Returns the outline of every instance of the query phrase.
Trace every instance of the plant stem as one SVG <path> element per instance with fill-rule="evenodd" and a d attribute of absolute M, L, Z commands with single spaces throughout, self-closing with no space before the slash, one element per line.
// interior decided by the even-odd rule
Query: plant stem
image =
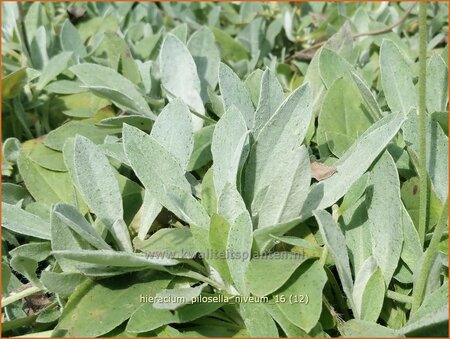
<path fill-rule="evenodd" d="M 1 306 L 2 308 L 16 301 L 21 300 L 21 299 L 29 296 L 35 293 L 42 291 L 42 288 L 41 288 L 33 286 L 31 287 L 26 289 L 15 294 L 9 296 L 1 300 Z"/>
<path fill-rule="evenodd" d="M 414 286 L 413 292 L 412 313 L 414 313 L 418 309 L 422 302 L 424 294 L 426 284 L 431 267 L 433 263 L 433 260 L 438 250 L 438 246 L 442 236 L 447 226 L 448 216 L 448 196 L 443 205 L 443 209 L 439 220 L 434 231 L 428 248 L 424 256 L 423 262 L 420 269 L 418 277 Z"/>
<path fill-rule="evenodd" d="M 408 296 L 394 291 L 388 290 L 387 289 L 386 296 L 390 299 L 404 303 L 411 304 L 413 299 L 412 298 L 411 296 Z"/>
<path fill-rule="evenodd" d="M 34 315 L 22 318 L 16 319 L 6 322 L 5 321 L 2 325 L 2 334 L 12 330 L 15 329 L 33 324 L 36 320 L 38 316 L 38 314 L 34 314 Z"/>
<path fill-rule="evenodd" d="M 426 157 L 426 76 L 426 70 L 427 28 L 426 24 L 427 14 L 426 15 L 427 6 L 427 2 L 420 2 L 419 7 L 419 80 L 418 84 L 419 94 L 419 101 L 418 105 L 419 113 L 419 190 L 419 220 L 418 231 L 421 244 L 423 248 L 426 230 L 427 210 L 427 180 Z"/>

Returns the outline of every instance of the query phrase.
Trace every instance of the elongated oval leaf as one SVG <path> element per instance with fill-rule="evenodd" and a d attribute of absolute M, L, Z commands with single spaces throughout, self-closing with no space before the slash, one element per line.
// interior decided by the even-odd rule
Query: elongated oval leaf
<path fill-rule="evenodd" d="M 220 59 L 220 52 L 215 43 L 215 39 L 214 35 L 210 29 L 206 27 L 203 27 L 191 35 L 187 45 L 197 67 L 197 72 L 200 78 L 201 90 L 200 94 L 204 103 L 208 100 L 207 86 L 214 90 L 217 85 Z"/>
<path fill-rule="evenodd" d="M 170 153 L 178 161 L 181 168 L 186 170 L 190 158 L 193 150 L 194 139 L 191 114 L 187 106 L 181 100 L 175 100 L 167 105 L 158 116 L 154 124 L 150 135 Z"/>
<path fill-rule="evenodd" d="M 59 172 L 51 171 L 42 167 L 33 161 L 27 156 L 25 154 L 21 153 L 18 158 L 17 164 L 21 175 L 24 181 L 26 187 L 35 200 L 48 206 L 54 203 L 63 202 L 74 204 L 75 202 L 73 188 L 68 172 Z"/>
<path fill-rule="evenodd" d="M 30 58 L 32 62 L 33 68 L 41 70 L 45 67 L 48 62 L 49 56 L 48 58 L 47 43 L 48 39 L 47 32 L 46 28 L 42 25 L 36 29 L 34 37 L 31 39 L 30 48 Z"/>
<path fill-rule="evenodd" d="M 246 79 L 245 78 L 244 84 L 250 96 L 252 102 L 255 107 L 257 106 L 260 98 L 260 94 L 262 77 L 264 72 L 260 69 L 256 69 L 256 70 L 249 74 Z M 271 114 L 275 113 L 277 106 L 273 112 Z M 281 102 L 284 98 L 283 94 L 283 99 L 281 99 Z M 255 110 L 255 114 L 256 116 L 256 112 Z"/>
<path fill-rule="evenodd" d="M 436 112 L 442 112 L 446 111 L 448 100 L 448 68 L 444 61 L 438 54 L 434 54 L 429 61 L 427 67 L 426 90 L 426 102 L 427 110 L 429 114 Z"/>
<path fill-rule="evenodd" d="M 78 188 L 84 199 L 90 208 L 111 232 L 115 238 L 118 245 L 122 250 L 132 251 L 131 241 L 129 235 L 124 237 L 121 225 L 117 224 L 116 221 L 123 218 L 123 212 L 122 199 L 118 183 L 107 157 L 100 150 L 96 145 L 86 138 L 77 135 L 74 142 L 74 152 L 73 156 L 74 166 L 73 174 L 77 177 L 75 181 L 78 185 Z"/>
<path fill-rule="evenodd" d="M 36 85 L 36 90 L 41 90 L 54 78 L 66 69 L 72 56 L 72 52 L 63 52 L 51 58 L 43 70 Z"/>
<path fill-rule="evenodd" d="M 64 250 L 58 250 L 51 253 L 61 257 L 78 262 L 94 264 L 115 267 L 125 267 L 136 268 L 145 267 L 162 270 L 163 265 L 176 265 L 179 263 L 176 259 L 160 258 L 155 258 L 140 254 L 141 255 L 110 250 L 80 250 L 76 251 Z"/>
<path fill-rule="evenodd" d="M 13 232 L 38 238 L 42 239 L 51 240 L 50 231 L 50 226 L 48 222 L 43 219 L 20 208 L 20 207 L 2 202 L 2 226 L 9 230 Z"/>
<path fill-rule="evenodd" d="M 261 193 L 261 198 L 257 196 L 252 207 L 253 220 L 257 220 L 257 228 L 263 228 L 287 221 L 291 220 L 299 215 L 304 202 L 307 196 L 311 180 L 311 173 L 309 155 L 307 149 L 303 146 L 291 150 L 287 149 L 284 153 L 279 155 L 280 166 L 272 173 L 273 181 L 267 182 L 267 186 Z M 282 165 L 289 164 L 289 166 Z"/>
<path fill-rule="evenodd" d="M 70 228 L 82 237 L 88 242 L 92 245 L 99 249 L 112 249 L 100 236 L 89 222 L 80 214 L 76 208 L 70 205 L 59 203 L 54 206 L 53 211 L 54 215 L 56 216 Z"/>
<path fill-rule="evenodd" d="M 386 285 L 388 285 L 397 267 L 401 252 L 403 242 L 402 219 L 402 205 L 400 195 L 400 182 L 395 164 L 389 153 L 385 152 L 379 159 L 374 166 L 371 175 L 371 183 L 372 188 L 370 205 L 368 207 L 368 212 L 371 238 L 372 240 L 372 254 L 381 270 L 385 279 Z"/>
<path fill-rule="evenodd" d="M 162 85 L 169 93 L 172 96 L 180 98 L 190 107 L 198 113 L 204 115 L 205 111 L 200 94 L 201 90 L 201 86 L 195 62 L 189 51 L 183 43 L 173 34 L 169 33 L 166 36 L 162 44 L 160 52 L 161 79 Z M 193 119 L 195 131 L 203 126 L 203 121 L 197 117 Z"/>
<path fill-rule="evenodd" d="M 359 90 L 363 99 L 370 110 L 372 114 L 372 117 L 376 118 L 382 116 L 382 112 L 374 96 L 369 87 L 359 75 L 355 72 L 351 72 L 352 79 Z"/>
<path fill-rule="evenodd" d="M 143 203 L 138 213 L 139 217 L 140 225 L 138 233 L 138 239 L 144 240 L 157 216 L 162 211 L 162 206 L 149 190 L 145 190 Z"/>
<path fill-rule="evenodd" d="M 221 277 L 225 283 L 232 284 L 232 280 L 226 258 L 222 258 L 221 255 L 226 252 L 227 241 L 229 236 L 230 224 L 221 216 L 217 214 L 213 214 L 211 218 L 210 226 L 209 231 L 209 243 L 211 252 L 213 256 L 210 261 L 212 265 L 219 273 Z"/>
<path fill-rule="evenodd" d="M 343 213 L 340 222 L 341 227 L 344 232 L 350 260 L 352 265 L 353 273 L 356 275 L 367 258 L 371 256 L 372 252 L 370 229 L 367 213 L 367 208 L 365 200 L 365 195 L 358 200 L 354 202 L 354 204 Z M 349 192 L 346 196 L 351 193 Z"/>
<path fill-rule="evenodd" d="M 380 314 L 383 305 L 385 290 L 385 283 L 382 273 L 373 257 L 369 257 L 364 263 L 356 275 L 352 293 L 353 304 L 355 308 L 354 311 L 358 319 L 376 322 Z"/>
<path fill-rule="evenodd" d="M 298 145 L 303 142 L 312 115 L 311 98 L 311 93 L 308 85 L 303 85 L 292 93 L 281 105 L 277 111 L 265 125 L 262 129 L 251 150 L 246 168 L 244 174 L 245 186 L 244 190 L 246 203 L 249 205 L 254 202 L 256 197 L 269 185 L 274 184 L 277 180 L 275 175 L 281 166 L 286 166 L 278 160 L 286 151 L 294 148 Z"/>
<path fill-rule="evenodd" d="M 335 259 L 336 266 L 342 285 L 344 291 L 350 301 L 352 300 L 353 281 L 351 272 L 349 259 L 345 242 L 345 238 L 341 230 L 330 214 L 323 210 L 318 210 L 313 213 L 319 225 L 319 228 L 326 246 L 329 248 Z"/>
<path fill-rule="evenodd" d="M 246 275 L 246 280 L 249 291 L 254 295 L 262 297 L 272 293 L 281 287 L 304 261 L 306 259 L 301 253 L 279 252 L 275 253 L 253 258 L 250 262 Z M 273 277 L 269 280 L 265 279 L 268 273 Z"/>
<path fill-rule="evenodd" d="M 213 135 L 211 147 L 211 151 L 213 158 L 213 173 L 216 195 L 220 195 L 226 183 L 229 182 L 236 186 L 238 175 L 242 167 L 246 157 L 244 148 L 247 137 L 247 129 L 244 118 L 239 110 L 234 106 L 229 108 L 216 125 Z"/>
<path fill-rule="evenodd" d="M 294 324 L 307 332 L 314 328 L 318 322 L 322 311 L 322 291 L 327 280 L 326 274 L 320 263 L 317 261 L 313 263 L 301 265 L 299 268 L 283 287 L 273 295 L 281 301 L 283 296 L 286 302 L 277 303 L 277 305 L 284 315 Z M 299 301 L 304 297 L 304 302 L 292 302 L 292 296 Z M 309 299 L 306 304 L 306 297 Z"/>
<path fill-rule="evenodd" d="M 85 57 L 87 52 L 80 35 L 78 31 L 74 26 L 68 18 L 62 26 L 61 31 L 60 40 L 61 46 L 64 51 L 70 51 L 74 52 L 77 56 L 82 58 Z"/>
<path fill-rule="evenodd" d="M 281 85 L 273 72 L 268 69 L 264 71 L 262 76 L 258 104 L 255 113 L 255 120 L 253 128 L 255 137 L 256 139 L 260 131 L 263 127 L 270 119 L 284 100 L 284 94 Z"/>
<path fill-rule="evenodd" d="M 228 253 L 233 255 L 227 255 L 227 261 L 231 276 L 238 291 L 245 295 L 249 293 L 247 288 L 245 275 L 250 261 L 253 237 L 253 229 L 251 219 L 243 200 L 239 193 L 234 186 L 228 183 L 224 188 L 221 195 L 218 200 L 218 212 L 230 223 L 230 227 L 226 247 Z"/>
<path fill-rule="evenodd" d="M 264 33 L 266 29 L 266 21 L 261 17 L 256 17 L 247 24 L 238 34 L 236 38 L 246 47 L 252 58 L 250 63 L 255 64 L 261 56 L 266 56 L 264 55 L 268 52 L 264 50 L 267 45 L 263 44 L 266 43 Z M 260 4 L 253 4 L 257 6 Z M 257 9 L 254 10 L 257 12 Z"/>
<path fill-rule="evenodd" d="M 127 157 L 133 169 L 140 180 L 148 190 L 150 190 L 159 203 L 165 206 L 168 204 L 165 192 L 164 186 L 168 184 L 177 186 L 186 192 L 191 192 L 189 184 L 184 176 L 184 172 L 175 158 L 162 146 L 147 134 L 134 127 L 124 124 L 123 130 L 124 150 Z"/>
<path fill-rule="evenodd" d="M 423 255 L 423 250 L 420 242 L 419 235 L 415 226 L 408 212 L 402 203 L 402 227 L 404 240 L 401 254 L 401 258 L 406 264 L 412 272 L 416 272 L 416 268 L 421 259 Z"/>
<path fill-rule="evenodd" d="M 93 212 L 107 225 L 112 225 L 115 221 L 123 216 L 122 200 L 121 198 L 118 184 L 115 178 L 110 164 L 105 155 L 98 149 L 96 145 L 86 138 L 81 136 L 76 136 L 74 140 L 73 156 L 74 166 L 74 171 L 73 173 L 76 177 L 76 182 L 81 193 Z"/>
<path fill-rule="evenodd" d="M 411 71 L 403 55 L 393 41 L 384 39 L 380 49 L 380 68 L 383 91 L 387 102 L 392 112 L 400 112 L 407 114 L 411 108 L 417 106 L 417 94 L 412 79 Z"/>
<path fill-rule="evenodd" d="M 221 63 L 219 69 L 219 83 L 220 89 L 225 106 L 225 109 L 229 109 L 233 104 L 242 114 L 249 130 L 253 126 L 254 118 L 254 108 L 249 94 L 244 84 L 234 72 L 231 68 L 223 63 Z"/>
<path fill-rule="evenodd" d="M 319 70 L 320 76 L 326 88 L 329 89 L 332 85 L 335 80 L 339 78 L 344 76 L 347 78 L 351 78 L 351 71 L 353 68 L 344 58 L 334 51 L 328 48 L 324 48 L 320 51 L 319 60 Z"/>
<path fill-rule="evenodd" d="M 144 98 L 138 91 L 136 87 L 132 82 L 110 68 L 95 64 L 83 63 L 71 67 L 70 70 L 83 82 L 85 86 L 92 90 L 94 94 L 95 94 L 110 100 L 122 109 L 127 110 L 153 118 L 155 117 Z"/>

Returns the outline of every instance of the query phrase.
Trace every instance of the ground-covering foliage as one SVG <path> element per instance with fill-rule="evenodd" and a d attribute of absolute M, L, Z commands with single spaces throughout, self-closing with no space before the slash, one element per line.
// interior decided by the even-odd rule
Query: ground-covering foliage
<path fill-rule="evenodd" d="M 335 2 L 269 3 L 190 3 L 150 2 L 28 3 L 2 2 L 2 336 L 131 337 L 209 337 L 448 336 L 448 246 L 447 217 L 448 173 L 448 91 L 447 2 L 423 5 L 422 43 L 419 43 L 419 5 L 414 3 L 343 3 Z M 420 68 L 419 47 L 427 58 Z M 418 115 L 419 98 L 425 99 Z"/>

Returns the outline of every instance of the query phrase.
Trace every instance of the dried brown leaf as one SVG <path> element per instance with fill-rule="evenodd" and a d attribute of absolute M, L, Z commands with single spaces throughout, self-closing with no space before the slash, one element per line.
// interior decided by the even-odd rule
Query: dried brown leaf
<path fill-rule="evenodd" d="M 320 163 L 316 161 L 311 161 L 311 173 L 312 177 L 318 181 L 321 181 L 326 179 L 332 176 L 337 171 L 335 167 L 328 166 L 322 163 Z"/>

